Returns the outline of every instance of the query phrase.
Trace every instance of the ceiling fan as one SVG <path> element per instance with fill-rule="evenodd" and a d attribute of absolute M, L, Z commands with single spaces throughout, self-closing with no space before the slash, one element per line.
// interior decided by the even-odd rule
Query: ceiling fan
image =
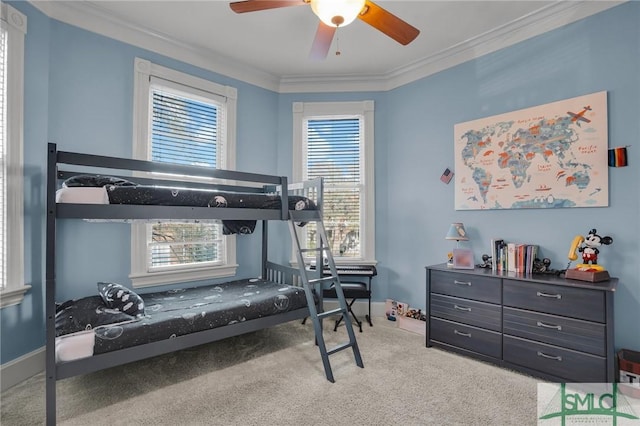
<path fill-rule="evenodd" d="M 310 58 L 320 60 L 326 58 L 337 28 L 345 26 L 357 18 L 372 26 L 403 45 L 407 45 L 417 37 L 420 31 L 396 16 L 369 0 L 245 0 L 230 3 L 231 9 L 237 13 L 242 13 L 295 6 L 305 5 L 309 4 L 314 12 L 320 19 L 310 53 Z"/>

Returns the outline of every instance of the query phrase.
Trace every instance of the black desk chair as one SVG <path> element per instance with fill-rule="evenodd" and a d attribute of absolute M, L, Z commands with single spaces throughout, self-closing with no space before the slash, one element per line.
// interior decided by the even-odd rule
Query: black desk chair
<path fill-rule="evenodd" d="M 357 325 L 361 333 L 362 331 L 362 323 L 355 314 L 351 308 L 357 299 L 369 299 L 369 314 L 365 315 L 365 318 L 371 327 L 373 325 L 371 319 L 370 313 L 371 309 L 371 292 L 366 283 L 358 282 L 340 282 L 344 293 L 345 299 L 351 299 L 347 304 L 348 311 Z M 323 297 L 330 298 L 337 298 L 335 287 L 332 283 L 331 288 L 323 290 Z M 336 331 L 343 318 L 342 316 L 335 322 L 334 331 Z"/>

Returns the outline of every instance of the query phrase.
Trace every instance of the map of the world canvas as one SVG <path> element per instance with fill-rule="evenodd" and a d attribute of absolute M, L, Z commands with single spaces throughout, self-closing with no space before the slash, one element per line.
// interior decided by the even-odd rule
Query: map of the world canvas
<path fill-rule="evenodd" d="M 455 148 L 455 210 L 587 207 L 608 206 L 608 151 L 607 92 L 596 93 L 458 124 L 454 126 Z"/>

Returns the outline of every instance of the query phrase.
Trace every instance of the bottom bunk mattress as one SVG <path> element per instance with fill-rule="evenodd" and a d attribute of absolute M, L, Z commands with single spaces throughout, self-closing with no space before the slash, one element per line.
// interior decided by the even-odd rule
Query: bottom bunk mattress
<path fill-rule="evenodd" d="M 307 304 L 305 291 L 301 288 L 258 279 L 244 279 L 230 282 L 184 289 L 176 289 L 138 295 L 144 301 L 144 314 L 133 316 L 107 305 L 102 296 L 92 296 L 65 302 L 57 307 L 56 318 L 56 361 L 64 362 L 183 335 L 305 308 Z M 132 290 L 124 289 L 134 297 L 139 297 Z"/>

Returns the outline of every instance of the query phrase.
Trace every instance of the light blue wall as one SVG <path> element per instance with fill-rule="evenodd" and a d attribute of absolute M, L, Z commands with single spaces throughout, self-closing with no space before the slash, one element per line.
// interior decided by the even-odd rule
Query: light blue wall
<path fill-rule="evenodd" d="M 380 275 L 375 279 L 374 298 L 380 302 L 389 296 L 425 308 L 425 265 L 441 262 L 451 246 L 443 239 L 450 221 L 464 221 L 471 238 L 469 244 L 479 258 L 493 236 L 539 244 L 557 269 L 565 266 L 567 248 L 573 236 L 594 227 L 614 238 L 614 244 L 602 250 L 601 260 L 621 282 L 616 295 L 616 346 L 640 350 L 640 290 L 638 261 L 639 204 L 640 72 L 640 4 L 633 2 L 388 92 L 319 94 L 277 94 L 48 19 L 25 2 L 11 3 L 28 16 L 26 75 L 25 140 L 27 151 L 27 177 L 34 185 L 26 190 L 27 275 L 33 288 L 22 305 L 1 310 L 2 340 L 0 363 L 4 363 L 44 345 L 42 277 L 44 273 L 44 188 L 45 148 L 48 141 L 57 142 L 61 149 L 124 156 L 131 156 L 133 60 L 137 55 L 159 64 L 238 88 L 238 169 L 291 175 L 292 101 L 374 100 L 376 104 L 376 183 L 377 253 Z M 546 210 L 454 211 L 453 185 L 443 185 L 438 179 L 445 167 L 453 167 L 453 127 L 456 123 L 603 90 L 609 91 L 609 126 L 610 146 L 629 145 L 630 167 L 610 169 L 610 208 Z M 93 294 L 96 280 L 128 281 L 130 251 L 127 226 L 72 223 L 60 223 L 58 279 L 65 284 L 57 299 Z M 239 239 L 240 276 L 258 274 L 258 235 Z M 27 338 L 15 345 L 15 335 Z"/>
<path fill-rule="evenodd" d="M 26 2 L 15 2 L 11 5 L 27 15 L 28 26 L 25 67 L 25 164 L 26 168 L 25 211 L 27 280 L 33 287 L 22 304 L 0 310 L 2 341 L 0 348 L 0 363 L 2 364 L 44 346 L 44 295 L 42 282 L 44 278 L 45 195 L 46 144 L 54 141 L 63 150 L 129 157 L 132 152 L 132 133 L 133 65 L 135 56 L 174 69 L 238 89 L 237 169 L 265 173 L 276 173 L 277 153 L 274 148 L 277 131 L 278 97 L 276 93 L 101 36 L 50 19 Z M 58 222 L 57 280 L 65 284 L 58 287 L 57 301 L 96 293 L 96 281 L 109 280 L 129 285 L 130 251 L 129 226 L 121 224 L 90 224 L 71 220 Z M 260 232 L 254 235 L 238 237 L 239 276 L 257 276 L 260 271 Z"/>
<path fill-rule="evenodd" d="M 239 169 L 267 173 L 275 172 L 276 154 L 272 148 L 276 134 L 277 94 L 124 44 L 56 21 L 51 22 L 51 35 L 49 140 L 58 143 L 58 149 L 130 157 L 132 152 L 132 120 L 133 66 L 135 57 L 140 57 L 161 65 L 226 85 L 238 88 L 238 110 L 237 165 Z M 95 293 L 96 280 L 116 281 L 129 286 L 130 251 L 129 224 L 88 224 L 73 220 L 59 221 L 59 249 L 58 282 L 64 283 L 57 295 L 59 300 Z M 259 234 L 238 238 L 238 259 L 248 259 L 242 262 L 239 269 L 239 276 L 253 276 L 258 275 L 260 254 L 258 244 Z"/>
<path fill-rule="evenodd" d="M 566 267 L 568 249 L 574 235 L 585 235 L 591 227 L 613 237 L 614 244 L 601 250 L 601 261 L 620 282 L 615 295 L 615 345 L 640 350 L 640 269 L 638 260 L 640 223 L 639 197 L 640 131 L 640 3 L 634 2 L 613 9 L 395 90 L 390 95 L 388 128 L 394 132 L 394 141 L 386 149 L 388 197 L 378 201 L 380 215 L 388 220 L 380 226 L 387 231 L 386 244 L 389 256 L 385 260 L 389 275 L 389 294 L 413 304 L 415 300 L 425 300 L 424 265 L 441 262 L 452 245 L 443 239 L 451 221 L 462 221 L 469 233 L 471 247 L 479 260 L 480 254 L 489 252 L 490 238 L 500 237 L 510 241 L 538 244 L 557 270 Z M 453 127 L 457 123 L 604 90 L 608 91 L 609 147 L 629 145 L 629 168 L 609 168 L 609 207 L 541 210 L 454 211 L 454 186 L 441 184 L 439 177 L 445 167 L 453 167 Z M 391 206 L 410 206 L 414 208 L 394 211 Z"/>
<path fill-rule="evenodd" d="M 375 99 L 376 103 L 376 245 L 379 276 L 374 281 L 374 298 L 380 302 L 388 297 L 425 309 L 425 266 L 443 262 L 452 245 L 443 238 L 451 221 L 463 221 L 470 237 L 468 246 L 474 250 L 477 260 L 488 251 L 491 238 L 538 244 L 555 269 L 566 268 L 568 247 L 575 235 L 585 235 L 592 227 L 614 238 L 614 245 L 601 249 L 601 261 L 620 282 L 615 298 L 615 346 L 640 350 L 640 300 L 639 257 L 640 208 L 639 203 L 640 125 L 640 4 L 634 1 L 519 44 L 468 62 L 383 94 L 311 94 L 281 95 L 280 106 L 279 170 L 289 172 L 291 160 L 291 102 L 299 101 Z M 629 168 L 609 168 L 610 185 L 609 189 L 610 207 L 545 210 L 454 211 L 454 184 L 445 185 L 438 179 L 446 167 L 454 168 L 453 128 L 458 123 L 604 90 L 608 91 L 609 125 L 609 143 L 611 147 L 629 145 Z"/>
<path fill-rule="evenodd" d="M 25 281 L 32 287 L 21 304 L 0 309 L 0 362 L 4 363 L 44 346 L 44 299 L 43 290 L 44 268 L 44 212 L 45 172 L 43 166 L 46 160 L 46 142 L 48 135 L 48 97 L 49 47 L 48 43 L 50 22 L 46 16 L 36 12 L 30 7 L 15 7 L 28 15 L 28 35 L 25 40 L 25 56 L 24 141 L 25 195 L 24 199 L 25 229 Z"/>

